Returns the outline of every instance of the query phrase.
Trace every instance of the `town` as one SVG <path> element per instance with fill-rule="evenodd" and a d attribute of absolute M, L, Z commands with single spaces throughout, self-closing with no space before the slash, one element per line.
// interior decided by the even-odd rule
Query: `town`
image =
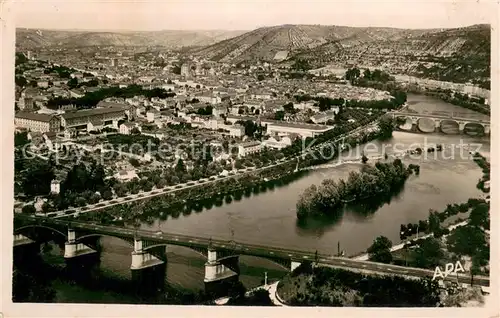
<path fill-rule="evenodd" d="M 19 37 L 15 55 L 14 194 L 15 299 L 30 300 L 22 279 L 35 281 L 43 303 L 63 298 L 52 281 L 37 278 L 25 260 L 38 255 L 37 264 L 61 285 L 72 282 L 94 291 L 134 289 L 128 303 L 203 304 L 301 306 L 455 306 L 483 304 L 489 292 L 489 245 L 490 165 L 489 161 L 490 101 L 489 80 L 481 60 L 476 61 L 477 72 L 431 75 L 447 57 L 433 58 L 423 53 L 404 60 L 395 53 L 409 54 L 406 49 L 388 49 L 383 41 L 378 50 L 349 42 L 350 36 L 341 41 L 346 51 L 332 56 L 319 54 L 328 46 L 319 45 L 318 50 L 293 52 L 280 48 L 265 58 L 238 59 L 254 47 L 247 44 L 228 50 L 235 37 L 198 48 L 171 48 L 158 45 L 24 45 Z M 295 41 L 291 33 L 306 27 L 286 25 L 275 27 Z M 460 264 L 460 271 L 438 275 L 445 264 Z M 459 147 L 466 157 L 446 159 L 439 158 Z M 63 259 L 66 266 L 53 266 L 45 257 L 49 255 Z M 473 142 L 487 143 L 486 150 L 471 151 Z M 119 272 L 120 279 L 107 277 L 104 269 Z M 29 30 L 32 37 L 43 37 L 45 30 Z M 181 263 L 184 271 L 197 271 L 191 279 L 180 273 Z M 390 57 L 384 64 L 378 60 L 380 54 Z M 77 302 L 88 302 L 85 291 Z M 124 243 L 130 250 L 119 255 Z M 384 295 L 381 285 L 391 290 Z M 447 31 L 434 30 L 428 36 Z M 476 238 L 469 244 L 466 237 Z M 128 263 L 125 270 L 119 264 Z"/>

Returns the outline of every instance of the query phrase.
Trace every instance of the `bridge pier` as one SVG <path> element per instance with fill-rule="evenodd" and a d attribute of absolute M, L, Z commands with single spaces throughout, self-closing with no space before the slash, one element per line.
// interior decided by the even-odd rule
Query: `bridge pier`
<path fill-rule="evenodd" d="M 292 261 L 291 264 L 291 270 L 292 272 L 301 265 L 301 263 L 296 261 Z"/>
<path fill-rule="evenodd" d="M 137 293 L 141 295 L 154 294 L 164 289 L 165 285 L 166 271 L 166 246 L 158 246 L 155 250 L 155 255 L 143 249 L 143 241 L 138 238 L 134 238 L 134 249 L 131 254 L 131 267 L 130 265 L 132 279 Z"/>
<path fill-rule="evenodd" d="M 462 135 L 464 133 L 464 129 L 465 129 L 466 122 L 460 121 L 458 121 L 459 127 L 459 131 Z"/>
<path fill-rule="evenodd" d="M 439 132 L 441 129 L 441 120 L 437 119 L 435 119 L 434 122 L 435 123 L 435 127 L 434 132 Z"/>
<path fill-rule="evenodd" d="M 219 296 L 223 296 L 223 293 L 227 292 L 227 285 L 239 280 L 239 273 L 236 272 L 225 266 L 224 264 L 217 260 L 217 253 L 215 249 L 209 248 L 208 251 L 208 259 L 205 265 L 205 276 L 204 280 L 205 286 L 205 290 L 207 293 L 214 294 Z M 236 257 L 236 263 L 238 260 Z"/>
<path fill-rule="evenodd" d="M 24 245 L 28 245 L 34 243 L 35 241 L 21 234 L 14 234 L 13 242 L 13 246 L 15 247 Z"/>
<path fill-rule="evenodd" d="M 68 229 L 68 240 L 65 244 L 64 253 L 64 258 L 66 259 L 70 259 L 81 256 L 90 254 L 94 254 L 98 252 L 97 251 L 82 243 L 78 243 L 76 240 L 76 232 L 72 229 Z"/>
<path fill-rule="evenodd" d="M 148 252 L 143 249 L 143 240 L 135 238 L 134 241 L 134 250 L 131 254 L 132 259 L 131 266 L 131 270 L 141 270 L 146 268 L 155 266 L 164 263 L 164 261 Z M 166 254 L 166 246 L 165 248 L 165 256 Z"/>
<path fill-rule="evenodd" d="M 484 129 L 484 134 L 486 135 L 490 135 L 490 125 L 483 125 Z"/>

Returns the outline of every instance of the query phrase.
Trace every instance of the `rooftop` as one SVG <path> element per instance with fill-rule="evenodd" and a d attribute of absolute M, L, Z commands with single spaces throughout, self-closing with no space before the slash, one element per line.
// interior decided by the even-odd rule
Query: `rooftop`
<path fill-rule="evenodd" d="M 111 107 L 107 107 L 105 108 L 98 108 L 81 110 L 72 112 L 68 112 L 62 115 L 63 118 L 67 120 L 67 119 L 71 119 L 91 116 L 100 115 L 119 112 L 123 112 L 124 110 L 123 108 Z"/>
<path fill-rule="evenodd" d="M 322 125 L 312 124 L 303 123 L 287 122 L 273 120 L 269 120 L 267 119 L 262 121 L 263 124 L 270 124 L 274 126 L 290 127 L 292 128 L 305 129 L 319 131 L 325 131 L 333 128 L 333 126 Z"/>
<path fill-rule="evenodd" d="M 19 118 L 37 121 L 49 122 L 54 116 L 52 115 L 44 114 L 40 114 L 28 112 L 19 112 L 15 114 L 16 119 L 17 118 Z"/>

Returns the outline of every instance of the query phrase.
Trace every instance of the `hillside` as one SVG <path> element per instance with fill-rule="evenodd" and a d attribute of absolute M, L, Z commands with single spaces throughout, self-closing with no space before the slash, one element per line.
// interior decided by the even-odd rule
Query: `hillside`
<path fill-rule="evenodd" d="M 490 25 L 476 25 L 464 28 L 448 29 L 431 29 L 419 30 L 384 28 L 361 28 L 334 26 L 304 25 L 283 25 L 257 29 L 203 48 L 191 50 L 194 54 L 218 61 L 236 63 L 247 61 L 263 60 L 288 65 L 299 59 L 306 59 L 313 68 L 319 68 L 328 65 L 334 65 L 338 67 L 346 67 L 353 65 L 369 66 L 383 68 L 393 73 L 406 74 L 445 81 L 464 82 L 470 81 L 488 87 L 490 68 Z"/>
<path fill-rule="evenodd" d="M 238 62 L 249 60 L 261 59 L 271 61 L 279 51 L 288 51 L 288 57 L 305 52 L 313 52 L 319 48 L 326 53 L 331 53 L 343 48 L 372 42 L 396 39 L 413 34 L 420 34 L 424 31 L 383 28 L 359 28 L 339 26 L 305 25 L 282 25 L 278 26 L 261 28 L 198 50 L 194 50 L 195 54 L 219 61 L 226 62 Z"/>
<path fill-rule="evenodd" d="M 190 46 L 206 46 L 244 33 L 244 31 L 178 31 L 174 30 L 147 32 L 100 32 L 78 31 L 41 30 L 29 29 L 16 29 L 16 45 L 21 48 L 31 48 L 56 46 L 69 47 L 110 46 L 164 46 L 170 48 L 176 48 Z"/>

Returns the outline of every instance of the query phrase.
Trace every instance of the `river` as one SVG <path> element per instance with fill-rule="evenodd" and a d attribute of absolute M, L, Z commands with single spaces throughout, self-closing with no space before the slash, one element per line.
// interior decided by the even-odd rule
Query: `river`
<path fill-rule="evenodd" d="M 470 149 L 478 151 L 489 158 L 490 152 L 489 139 L 458 135 L 426 134 L 394 132 L 391 140 L 383 142 L 376 141 L 362 147 L 365 154 L 371 156 L 385 152 L 389 155 L 402 149 L 431 146 L 437 143 L 444 145 L 444 151 L 431 154 L 424 153 L 425 158 L 404 158 L 404 164 L 416 163 L 421 167 L 419 176 L 411 176 L 402 191 L 388 203 L 383 205 L 374 213 L 348 208 L 335 220 L 308 221 L 304 224 L 297 224 L 295 209 L 297 198 L 310 184 L 318 184 L 325 178 L 346 178 L 349 172 L 360 168 L 362 164 L 346 164 L 333 168 L 314 170 L 302 178 L 285 186 L 227 204 L 176 218 L 169 217 L 163 221 L 157 220 L 151 227 L 143 224 L 143 228 L 171 233 L 188 234 L 259 244 L 336 254 L 338 243 L 348 256 L 364 252 L 378 235 L 385 235 L 395 244 L 399 243 L 399 224 L 414 223 L 427 217 L 430 209 L 443 210 L 448 203 L 465 202 L 468 198 L 482 196 L 475 186 L 482 173 L 465 149 L 460 157 L 460 149 L 454 146 L 460 144 L 477 144 Z M 193 289 L 203 289 L 204 265 L 205 260 L 195 252 L 182 247 L 168 246 L 167 279 L 168 284 Z M 131 247 L 119 239 L 105 237 L 101 239 L 103 247 L 99 275 L 130 280 Z M 133 303 L 134 299 L 117 290 L 93 290 L 69 284 L 60 279 L 53 281 L 53 286 L 57 291 L 56 302 L 106 302 Z M 260 285 L 266 270 L 270 279 L 277 279 L 285 273 L 283 269 L 267 260 L 244 256 L 240 258 L 241 273 L 240 279 L 248 288 Z M 474 112 L 422 95 L 408 95 L 408 106 L 417 111 Z M 345 159 L 357 157 L 360 153 L 344 153 L 341 158 Z"/>

